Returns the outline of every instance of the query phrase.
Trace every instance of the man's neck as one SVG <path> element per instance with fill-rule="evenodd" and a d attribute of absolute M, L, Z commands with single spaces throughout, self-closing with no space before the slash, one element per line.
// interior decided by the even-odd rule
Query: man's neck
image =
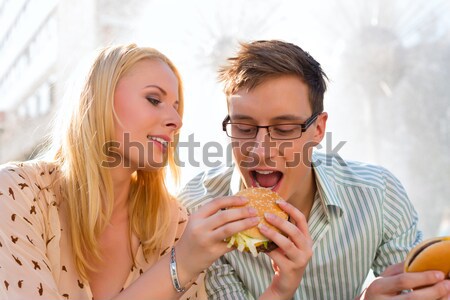
<path fill-rule="evenodd" d="M 295 207 L 301 211 L 305 216 L 308 221 L 309 219 L 310 212 L 312 208 L 317 188 L 316 183 L 315 177 L 313 169 L 310 169 L 310 172 L 305 176 L 300 184 L 301 188 L 300 187 L 299 192 L 294 195 L 288 202 Z"/>

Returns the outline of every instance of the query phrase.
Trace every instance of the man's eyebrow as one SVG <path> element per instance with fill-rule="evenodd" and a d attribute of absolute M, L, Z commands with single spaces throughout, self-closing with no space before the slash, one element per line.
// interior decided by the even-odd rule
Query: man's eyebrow
<path fill-rule="evenodd" d="M 302 121 L 305 119 L 306 121 L 306 118 L 303 118 L 299 116 L 290 114 L 286 114 L 288 115 L 283 115 L 277 116 L 271 119 L 271 122 L 278 121 Z M 252 121 L 255 119 L 247 115 L 235 114 L 237 115 L 231 115 L 230 118 L 234 120 L 238 120 L 241 121 L 245 120 Z"/>
<path fill-rule="evenodd" d="M 296 115 L 289 114 L 287 115 L 283 115 L 272 118 L 271 121 L 301 121 L 305 119 L 306 121 L 306 119 Z"/>
<path fill-rule="evenodd" d="M 239 121 L 246 120 L 250 120 L 248 121 L 255 120 L 251 117 L 246 115 L 237 114 L 235 115 L 230 115 L 230 119 L 237 120 L 241 120 Z"/>
<path fill-rule="evenodd" d="M 148 88 L 150 87 L 159 89 L 163 95 L 167 95 L 167 92 L 162 88 L 157 85 L 148 85 L 143 88 Z"/>

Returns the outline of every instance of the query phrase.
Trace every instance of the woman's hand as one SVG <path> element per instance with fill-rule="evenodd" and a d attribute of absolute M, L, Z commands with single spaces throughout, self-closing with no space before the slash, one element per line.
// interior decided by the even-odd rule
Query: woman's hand
<path fill-rule="evenodd" d="M 312 249 L 313 243 L 309 233 L 306 218 L 300 211 L 290 204 L 282 200 L 278 204 L 290 217 L 293 223 L 268 213 L 265 217 L 268 222 L 279 229 L 287 235 L 287 237 L 263 225 L 259 226 L 261 233 L 277 244 L 279 248 L 276 249 L 267 254 L 272 260 L 272 264 L 275 274 L 270 285 L 265 292 L 261 295 L 260 299 L 290 299 L 292 298 L 300 283 L 306 267 L 312 255 Z"/>
<path fill-rule="evenodd" d="M 432 300 L 449 299 L 450 295 L 450 280 L 444 280 L 445 275 L 441 272 L 437 271 L 431 271 L 412 273 L 407 273 L 403 272 L 404 267 L 404 263 L 400 263 L 388 267 L 381 275 L 381 276 L 375 279 L 358 299 L 363 300 L 384 300 L 390 299 L 394 300 L 409 299 Z M 414 290 L 409 293 L 402 293 L 403 290 Z"/>
<path fill-rule="evenodd" d="M 257 225 L 259 221 L 256 210 L 249 207 L 239 207 L 231 209 L 225 209 L 234 206 L 241 206 L 248 202 L 246 198 L 231 196 L 225 197 L 217 198 L 201 207 L 198 211 L 190 216 L 187 226 L 182 236 L 176 246 L 176 253 L 179 277 L 182 282 L 186 283 L 192 278 L 196 277 L 199 273 L 207 268 L 222 255 L 230 251 L 234 250 L 234 248 L 228 248 L 225 239 L 230 237 L 234 234 Z"/>

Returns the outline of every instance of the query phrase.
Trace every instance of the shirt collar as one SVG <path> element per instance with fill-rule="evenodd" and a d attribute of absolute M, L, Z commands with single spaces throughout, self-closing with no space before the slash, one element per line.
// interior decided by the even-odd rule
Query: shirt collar
<path fill-rule="evenodd" d="M 223 166 L 209 170 L 204 176 L 203 183 L 204 187 L 210 192 L 216 188 L 218 178 L 222 178 L 221 179 L 220 181 L 231 187 L 232 183 L 229 181 L 231 181 L 231 177 L 235 175 L 233 174 L 237 172 L 239 171 L 237 169 L 234 173 L 234 162 L 233 164 L 230 168 L 230 166 Z"/>
<path fill-rule="evenodd" d="M 235 163 L 233 163 L 232 168 L 229 168 L 233 171 L 231 177 L 230 183 L 230 187 L 231 195 L 233 195 L 239 192 L 241 183 L 241 178 L 239 169 Z"/>
<path fill-rule="evenodd" d="M 327 163 L 331 162 L 325 155 L 317 153 L 318 152 L 314 151 L 312 157 L 312 165 L 315 175 L 317 188 L 321 199 L 323 204 L 328 209 L 325 209 L 328 217 L 330 209 L 336 208 L 339 213 L 339 216 L 342 216 L 343 211 L 343 205 L 340 198 L 337 195 L 337 194 L 334 182 L 330 177 L 327 171 Z"/>

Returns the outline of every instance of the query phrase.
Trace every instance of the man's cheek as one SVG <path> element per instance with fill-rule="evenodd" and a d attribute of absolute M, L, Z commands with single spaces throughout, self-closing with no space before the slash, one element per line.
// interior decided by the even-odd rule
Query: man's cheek
<path fill-rule="evenodd" d="M 251 155 L 251 149 L 254 146 L 246 143 L 241 143 L 234 146 L 233 147 L 233 153 L 235 160 L 236 164 L 240 167 L 245 168 L 253 168 L 257 166 L 259 162 L 259 161 L 256 160 L 258 159 L 255 155 Z"/>
<path fill-rule="evenodd" d="M 287 168 L 293 168 L 297 167 L 301 164 L 302 164 L 306 154 L 305 151 L 303 151 L 297 148 L 290 148 L 292 149 L 285 150 L 283 157 Z"/>

